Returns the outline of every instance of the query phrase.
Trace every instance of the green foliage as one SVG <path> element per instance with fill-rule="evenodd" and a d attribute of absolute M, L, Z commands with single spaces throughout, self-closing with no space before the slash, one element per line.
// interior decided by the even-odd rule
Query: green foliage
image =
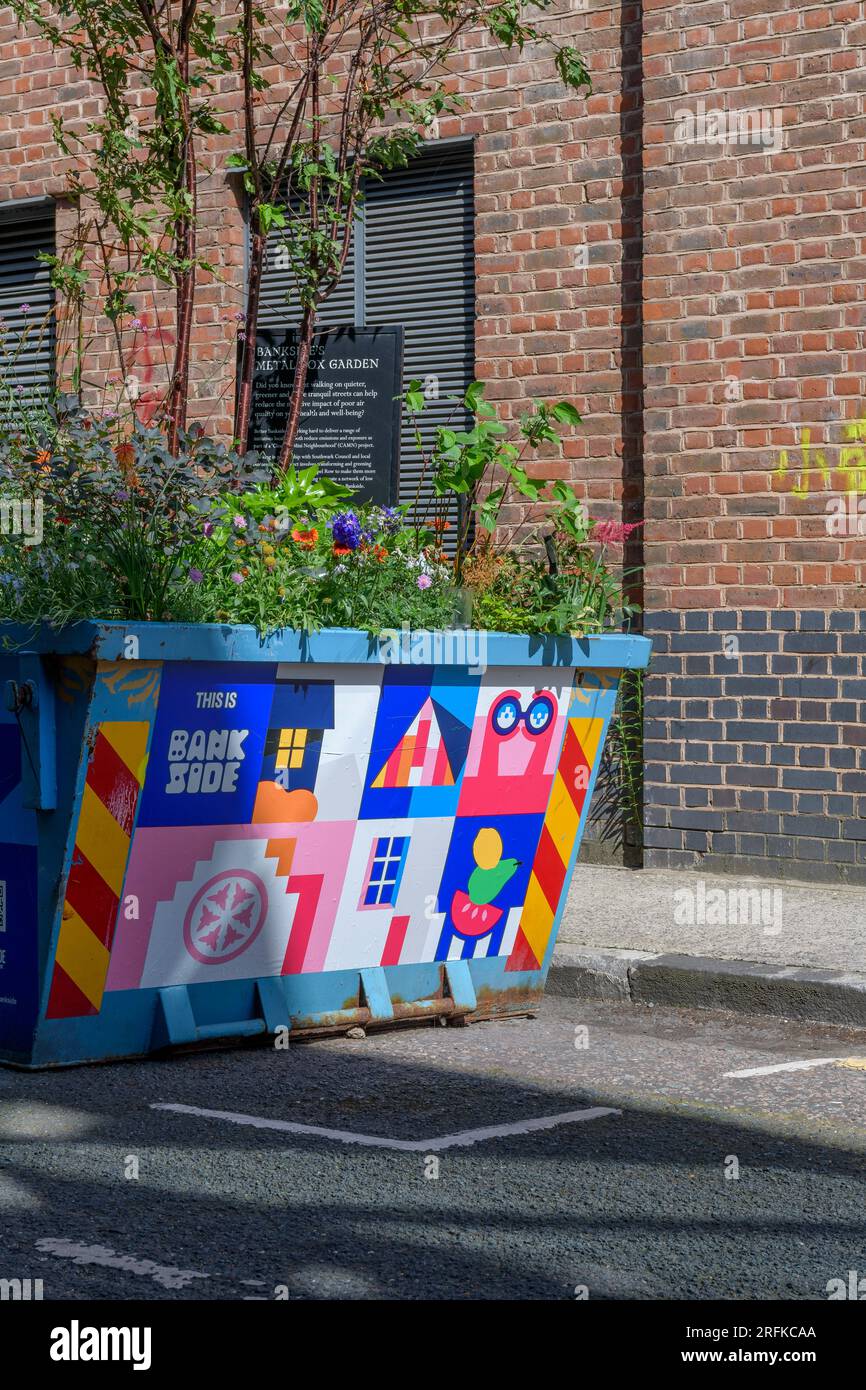
<path fill-rule="evenodd" d="M 616 705 L 603 752 L 591 813 L 593 824 L 601 840 L 618 848 L 626 844 L 630 851 L 641 851 L 643 831 L 643 790 L 644 672 L 625 670 L 621 676 Z"/>
<path fill-rule="evenodd" d="M 23 411 L 0 428 L 0 494 L 42 504 L 44 537 L 40 545 L 26 546 L 18 534 L 0 534 L 0 569 L 6 581 L 0 590 L 0 614 L 28 621 L 48 620 L 60 624 L 80 618 L 122 618 L 164 620 L 200 617 L 200 598 L 187 582 L 189 568 L 206 552 L 202 530 L 203 514 L 210 498 L 253 473 L 255 458 L 243 461 L 197 430 L 182 433 L 176 458 L 170 453 L 164 433 L 135 421 L 127 432 L 112 418 L 96 419 L 82 412 L 74 401 L 61 399 L 36 415 Z"/>
<path fill-rule="evenodd" d="M 585 538 L 588 526 L 585 510 L 574 489 L 560 479 L 543 478 L 528 472 L 529 456 L 546 446 L 560 444 L 560 428 L 580 424 L 581 416 L 572 404 L 564 401 L 552 406 L 535 401 L 519 420 L 517 441 L 510 439 L 507 426 L 498 419 L 494 406 L 484 399 L 484 384 L 475 380 L 457 405 L 472 417 L 471 429 L 456 429 L 447 425 L 437 427 L 434 448 L 424 460 L 424 477 L 429 477 L 436 498 L 446 498 L 455 494 L 467 500 L 456 544 L 456 569 L 459 577 L 481 531 L 492 535 L 497 529 L 504 504 L 515 501 L 533 505 L 545 501 L 547 514 L 559 528 L 578 541 Z M 411 381 L 404 398 L 405 407 L 413 423 L 417 449 L 424 455 L 419 419 L 427 404 L 420 380 Z"/>
<path fill-rule="evenodd" d="M 569 524 L 545 538 L 545 547 L 474 547 L 461 569 L 442 551 L 443 522 L 438 516 L 428 529 L 399 508 L 349 507 L 350 492 L 312 467 L 287 470 L 274 485 L 262 478 L 254 454 L 240 458 L 196 429 L 181 434 L 175 457 L 161 428 L 84 413 L 72 400 L 27 405 L 21 398 L 0 422 L 0 498 L 39 501 L 44 515 L 42 543 L 27 545 L 21 535 L 0 534 L 0 617 L 60 624 L 85 618 L 254 623 L 263 631 L 279 627 L 355 626 L 375 631 L 408 625 L 439 629 L 462 621 L 466 586 L 474 597 L 473 626 L 522 633 L 587 633 L 617 630 L 636 610 L 622 599 L 621 584 L 585 517 L 579 527 L 565 502 L 557 514 Z M 472 468 L 475 451 L 500 453 L 503 435 L 496 428 L 460 442 L 448 466 Z M 547 439 L 555 412 L 538 406 L 528 415 L 523 432 Z M 469 395 L 484 426 L 494 423 L 477 384 Z"/>
<path fill-rule="evenodd" d="M 313 464 L 304 469 L 297 469 L 292 465 L 273 482 L 256 488 L 255 492 L 247 492 L 239 500 L 239 508 L 248 512 L 258 524 L 268 515 L 287 520 L 307 516 L 323 517 L 335 511 L 352 496 L 351 490 L 320 473 L 319 465 Z"/>
<path fill-rule="evenodd" d="M 62 399 L 33 412 L 20 403 L 14 420 L 0 421 L 0 498 L 42 504 L 44 533 L 38 544 L 27 544 L 23 535 L 0 532 L 0 618 L 62 625 L 78 619 L 251 622 L 264 631 L 280 627 L 358 626 L 374 631 L 403 624 L 430 628 L 453 625 L 458 599 L 449 566 L 442 563 L 431 535 L 418 542 L 398 509 L 367 508 L 346 512 L 347 489 L 319 475 L 317 467 L 289 471 L 275 489 L 260 478 L 254 454 L 241 459 L 196 429 L 181 433 L 178 454 L 172 456 L 162 430 L 86 414 L 72 401 Z"/>
<path fill-rule="evenodd" d="M 373 633 L 407 624 L 413 628 L 439 628 L 453 626 L 458 599 L 449 567 L 437 560 L 433 546 L 416 546 L 413 532 L 405 528 L 398 513 L 373 507 L 334 514 L 326 521 L 305 516 L 295 520 L 268 515 L 256 522 L 259 498 L 252 493 L 253 510 L 225 514 L 221 529 L 212 536 L 219 559 L 207 568 L 205 581 L 217 620 L 253 624 L 263 630 L 283 626 L 309 631 L 325 626 L 362 628 Z M 335 543 L 335 537 L 343 538 L 346 530 L 357 543 L 352 546 Z"/>

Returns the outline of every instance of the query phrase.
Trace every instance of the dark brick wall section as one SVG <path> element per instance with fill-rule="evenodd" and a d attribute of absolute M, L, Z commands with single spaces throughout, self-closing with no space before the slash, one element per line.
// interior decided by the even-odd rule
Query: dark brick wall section
<path fill-rule="evenodd" d="M 645 629 L 655 646 L 646 688 L 645 862 L 652 866 L 683 867 L 866 885 L 866 611 L 712 611 L 647 612 Z"/>

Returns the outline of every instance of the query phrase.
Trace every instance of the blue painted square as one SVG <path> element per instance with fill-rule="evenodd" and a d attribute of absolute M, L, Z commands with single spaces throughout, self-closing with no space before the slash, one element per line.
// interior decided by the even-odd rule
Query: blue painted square
<path fill-rule="evenodd" d="M 260 776 L 273 699 L 276 669 L 272 664 L 169 663 L 164 667 L 155 726 L 139 817 L 139 825 L 167 827 L 178 825 L 245 825 L 250 823 Z"/>
<path fill-rule="evenodd" d="M 39 1002 L 38 933 L 37 926 L 37 855 L 35 847 L 19 844 L 0 843 L 0 1047 L 5 1051 L 28 1052 L 32 1042 Z"/>
<path fill-rule="evenodd" d="M 366 782 L 359 815 L 359 819 L 437 817 L 455 816 L 481 680 L 462 667 L 386 666 L 373 735 Z M 414 784 L 402 779 L 399 785 L 374 785 L 385 776 L 389 759 L 397 756 L 419 721 L 430 725 L 430 736 L 443 744 L 452 781 L 447 783 L 416 779 Z"/>
<path fill-rule="evenodd" d="M 452 942 L 456 936 L 463 942 L 462 957 L 473 957 L 476 942 L 490 940 L 488 955 L 498 955 L 510 908 L 523 905 L 544 819 L 543 814 L 518 814 L 495 816 L 461 817 L 456 818 L 437 896 L 436 911 L 445 913 L 445 921 L 436 954 L 437 961 L 446 959 Z M 473 916 L 474 904 L 469 901 L 470 878 L 478 865 L 475 853 L 476 838 L 482 830 L 496 831 L 501 841 L 500 865 L 503 879 L 502 886 L 495 891 L 497 876 L 495 867 L 489 875 L 488 906 L 496 920 L 487 930 L 479 930 L 481 924 L 478 914 Z M 513 871 L 506 877 L 511 861 L 517 861 Z"/>

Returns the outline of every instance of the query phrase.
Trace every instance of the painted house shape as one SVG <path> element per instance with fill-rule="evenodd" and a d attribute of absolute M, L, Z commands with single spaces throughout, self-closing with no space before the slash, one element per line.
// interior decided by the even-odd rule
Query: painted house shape
<path fill-rule="evenodd" d="M 372 787 L 377 790 L 397 788 L 454 786 L 456 781 L 432 697 L 428 698 L 372 783 Z"/>

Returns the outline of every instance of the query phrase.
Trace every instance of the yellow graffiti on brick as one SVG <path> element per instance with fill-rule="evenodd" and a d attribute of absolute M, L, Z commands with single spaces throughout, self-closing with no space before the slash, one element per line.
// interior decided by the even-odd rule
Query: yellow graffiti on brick
<path fill-rule="evenodd" d="M 794 496 L 803 498 L 809 495 L 811 484 L 815 484 L 814 491 L 820 486 L 839 492 L 866 493 L 866 418 L 846 422 L 843 433 L 848 442 L 841 446 L 836 464 L 828 463 L 825 448 L 813 449 L 811 428 L 802 429 L 799 469 L 792 473 L 793 482 L 791 491 Z M 787 448 L 780 452 L 778 465 L 774 471 L 774 477 L 784 480 L 793 469 Z"/>

